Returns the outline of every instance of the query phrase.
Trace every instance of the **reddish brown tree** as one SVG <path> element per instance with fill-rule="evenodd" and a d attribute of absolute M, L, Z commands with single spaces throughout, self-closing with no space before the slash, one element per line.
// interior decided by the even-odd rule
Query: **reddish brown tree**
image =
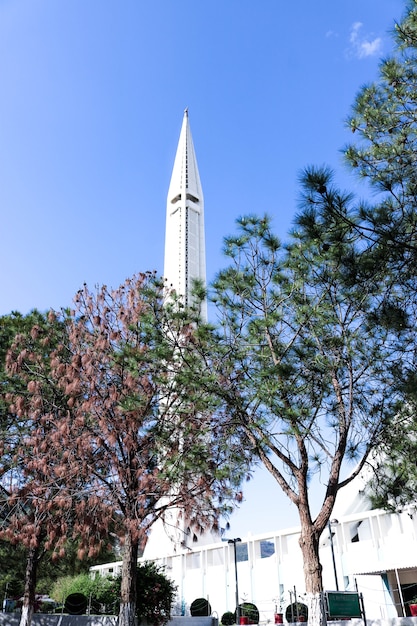
<path fill-rule="evenodd" d="M 57 320 L 54 315 L 47 317 L 35 311 L 26 317 L 13 315 L 2 319 L 2 364 L 8 344 L 7 363 L 7 373 L 2 370 L 1 422 L 3 431 L 0 445 L 1 513 L 0 536 L 12 543 L 24 544 L 27 551 L 24 598 L 20 626 L 29 626 L 34 608 L 38 563 L 46 551 L 52 551 L 52 559 L 62 557 L 67 539 L 73 536 L 80 537 L 75 512 L 84 498 L 83 485 L 77 472 L 70 467 L 63 471 L 66 453 L 60 446 L 60 418 L 67 413 L 65 396 L 51 375 L 50 360 L 57 352 L 66 353 L 65 323 Z M 88 537 L 84 534 L 80 542 L 80 548 L 87 542 L 96 548 L 101 545 L 98 537 L 91 543 L 91 535 L 96 533 L 98 526 L 93 524 L 89 528 Z M 103 534 L 103 524 L 99 529 Z"/>
<path fill-rule="evenodd" d="M 28 394 L 24 402 L 25 413 L 37 414 L 39 428 L 34 429 L 30 441 L 37 451 L 31 462 L 32 471 L 53 472 L 65 482 L 66 505 L 75 512 L 74 530 L 89 541 L 92 549 L 111 521 L 124 546 L 119 626 L 130 626 L 134 624 L 136 595 L 136 566 L 139 546 L 145 542 L 150 527 L 169 507 L 187 511 L 187 525 L 198 530 L 215 527 L 219 514 L 234 496 L 245 462 L 233 446 L 223 444 L 216 438 L 215 404 L 210 396 L 205 396 L 184 372 L 185 364 L 180 354 L 189 353 L 188 367 L 202 367 L 191 348 L 197 321 L 177 303 L 166 304 L 163 284 L 152 274 L 141 274 L 129 280 L 117 290 L 110 291 L 104 286 L 93 293 L 85 286 L 75 297 L 75 308 L 64 319 L 68 341 L 49 353 L 34 368 L 32 356 L 25 347 L 10 366 L 28 374 Z M 46 370 L 50 385 L 61 393 L 59 407 L 45 401 L 43 385 Z M 226 471 L 230 464 L 236 464 L 233 472 Z M 81 493 L 76 501 L 75 495 L 81 484 Z M 91 534 L 91 526 L 97 529 L 96 535 Z"/>

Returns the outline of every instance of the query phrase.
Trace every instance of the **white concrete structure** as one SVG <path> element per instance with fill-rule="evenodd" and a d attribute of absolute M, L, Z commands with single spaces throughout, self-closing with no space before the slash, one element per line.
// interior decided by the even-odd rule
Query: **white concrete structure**
<path fill-rule="evenodd" d="M 355 591 L 356 587 L 363 593 L 367 618 L 387 620 L 408 613 L 408 603 L 417 593 L 417 511 L 413 510 L 399 514 L 391 514 L 378 510 L 370 510 L 338 516 L 331 526 L 335 561 L 334 570 L 329 531 L 325 531 L 322 536 L 320 556 L 323 567 L 323 582 L 326 590 L 336 590 L 336 576 L 339 590 Z M 293 528 L 260 535 L 243 537 L 238 547 L 237 568 L 240 600 L 254 602 L 259 609 L 261 622 L 272 621 L 276 607 L 284 612 L 296 592 L 298 601 L 303 601 L 304 586 L 301 551 L 298 544 L 299 528 Z M 194 599 L 205 596 L 219 617 L 227 610 L 235 610 L 235 570 L 233 546 L 222 540 L 208 545 L 168 552 L 155 560 L 166 567 L 166 572 L 178 586 L 178 607 L 188 608 Z M 92 571 L 115 574 L 121 569 L 121 562 L 92 567 Z"/>
<path fill-rule="evenodd" d="M 196 278 L 206 284 L 205 235 L 204 228 L 204 200 L 193 142 L 189 123 L 188 108 L 184 113 L 183 121 L 167 198 L 164 271 L 164 277 L 167 281 L 167 287 L 176 291 L 178 295 L 182 296 L 186 305 L 191 304 L 191 295 L 192 283 Z M 207 317 L 207 308 L 205 302 L 201 314 L 205 320 Z"/>
<path fill-rule="evenodd" d="M 189 122 L 188 109 L 185 110 L 167 197 L 164 272 L 168 291 L 174 290 L 183 299 L 186 306 L 191 304 L 193 281 L 197 279 L 206 284 L 205 240 L 204 225 L 204 199 Z M 188 527 L 180 510 L 173 508 L 167 510 L 162 517 L 152 527 L 145 550 L 145 558 L 152 559 L 181 550 L 185 547 L 205 545 L 219 539 L 215 533 L 204 533 L 196 536 Z M 207 303 L 203 301 L 201 312 L 202 319 L 207 321 Z"/>

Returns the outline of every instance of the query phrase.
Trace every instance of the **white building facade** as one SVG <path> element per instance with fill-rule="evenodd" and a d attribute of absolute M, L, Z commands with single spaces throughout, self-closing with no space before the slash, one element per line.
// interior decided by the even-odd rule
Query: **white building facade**
<path fill-rule="evenodd" d="M 320 554 L 323 570 L 323 583 L 326 590 L 356 591 L 363 593 L 367 618 L 384 619 L 409 614 L 408 603 L 417 593 L 417 512 L 411 511 L 395 514 L 374 510 L 339 517 L 331 526 L 334 558 L 333 564 L 329 528 L 323 533 Z M 240 602 L 253 602 L 259 609 L 261 622 L 273 621 L 275 612 L 283 612 L 296 595 L 298 601 L 304 601 L 304 584 L 301 551 L 298 544 L 299 528 L 292 528 L 259 535 L 248 535 L 238 544 L 237 557 L 238 590 Z M 220 617 L 226 611 L 235 611 L 235 568 L 233 546 L 224 540 L 196 548 L 178 549 L 153 560 L 162 565 L 178 587 L 177 611 L 187 612 L 194 599 L 203 597 L 209 600 L 212 610 Z M 103 575 L 120 573 L 121 562 L 92 567 L 91 571 Z"/>

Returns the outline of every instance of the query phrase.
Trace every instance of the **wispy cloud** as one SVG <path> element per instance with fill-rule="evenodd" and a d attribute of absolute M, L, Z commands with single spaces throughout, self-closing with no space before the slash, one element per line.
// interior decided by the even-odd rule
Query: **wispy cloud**
<path fill-rule="evenodd" d="M 339 37 L 339 34 L 336 32 L 332 30 L 330 30 L 325 33 L 326 38 L 335 38 Z"/>
<path fill-rule="evenodd" d="M 355 22 L 351 28 L 349 40 L 350 45 L 347 51 L 349 57 L 353 56 L 359 59 L 379 55 L 382 49 L 382 37 L 375 37 L 371 34 L 365 34 L 362 32 L 363 24 L 360 22 Z"/>

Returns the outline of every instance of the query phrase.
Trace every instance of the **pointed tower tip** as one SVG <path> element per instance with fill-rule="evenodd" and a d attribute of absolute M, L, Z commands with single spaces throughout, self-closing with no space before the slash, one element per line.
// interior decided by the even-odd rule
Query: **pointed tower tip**
<path fill-rule="evenodd" d="M 188 114 L 188 107 L 185 107 L 178 144 L 168 194 L 168 198 L 170 209 L 172 209 L 172 204 L 181 197 L 186 198 L 191 194 L 199 203 L 203 204 L 203 197 L 194 147 L 191 132 Z"/>

